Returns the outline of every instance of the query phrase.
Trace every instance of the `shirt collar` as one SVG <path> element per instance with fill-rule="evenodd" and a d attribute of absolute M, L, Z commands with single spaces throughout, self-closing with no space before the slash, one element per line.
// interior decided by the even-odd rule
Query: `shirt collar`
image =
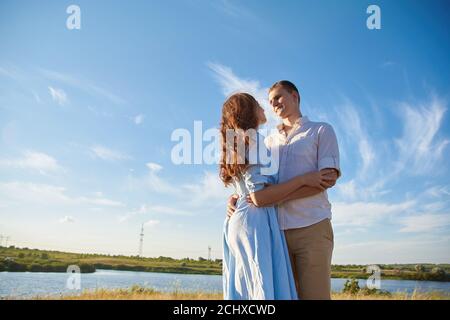
<path fill-rule="evenodd" d="M 309 122 L 309 120 L 307 116 L 304 116 L 300 117 L 294 122 L 293 127 L 294 128 L 301 127 L 308 122 Z M 279 132 L 279 133 L 284 134 L 284 124 L 282 123 L 278 125 L 277 124 L 277 128 Z"/>

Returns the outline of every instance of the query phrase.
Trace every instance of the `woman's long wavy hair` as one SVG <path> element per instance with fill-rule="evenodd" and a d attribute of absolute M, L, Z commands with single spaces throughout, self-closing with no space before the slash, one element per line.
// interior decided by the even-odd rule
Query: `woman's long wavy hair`
<path fill-rule="evenodd" d="M 239 179 L 248 167 L 249 161 L 245 156 L 249 146 L 249 137 L 241 134 L 250 129 L 257 129 L 258 125 L 257 109 L 259 105 L 254 97 L 247 93 L 236 93 L 229 97 L 223 104 L 221 121 L 220 126 L 222 152 L 220 166 L 220 177 L 223 182 L 227 186 L 231 183 L 233 179 Z M 242 145 L 242 141 L 237 141 L 244 138 L 245 151 L 238 150 L 238 146 Z M 232 137 L 227 139 L 227 131 L 230 131 L 235 133 Z"/>

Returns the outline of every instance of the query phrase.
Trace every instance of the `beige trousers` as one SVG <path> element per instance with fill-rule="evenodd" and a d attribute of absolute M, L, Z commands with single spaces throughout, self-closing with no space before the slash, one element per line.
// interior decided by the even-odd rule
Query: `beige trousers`
<path fill-rule="evenodd" d="M 285 230 L 285 234 L 289 252 L 297 290 L 299 299 L 304 300 L 331 300 L 331 261 L 334 242 L 334 237 L 330 219 L 326 219 L 307 227 Z"/>

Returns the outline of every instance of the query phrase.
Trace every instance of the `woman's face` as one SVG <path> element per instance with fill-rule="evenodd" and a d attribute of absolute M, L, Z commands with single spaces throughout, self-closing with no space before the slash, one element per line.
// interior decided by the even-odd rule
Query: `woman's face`
<path fill-rule="evenodd" d="M 256 113 L 257 113 L 258 125 L 262 125 L 262 124 L 266 123 L 267 119 L 266 118 L 264 109 L 258 104 L 257 106 Z"/>

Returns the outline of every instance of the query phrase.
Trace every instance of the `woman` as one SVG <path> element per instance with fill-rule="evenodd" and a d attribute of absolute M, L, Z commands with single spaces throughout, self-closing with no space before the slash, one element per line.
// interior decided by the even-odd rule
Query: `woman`
<path fill-rule="evenodd" d="M 288 252 L 283 232 L 279 228 L 276 209 L 273 205 L 288 198 L 292 191 L 306 185 L 322 188 L 321 184 L 326 181 L 325 173 L 315 172 L 296 177 L 282 184 L 277 184 L 277 175 L 264 175 L 262 169 L 266 167 L 257 159 L 251 163 L 250 150 L 265 149 L 262 136 L 255 134 L 253 138 L 238 133 L 254 131 L 266 121 L 264 110 L 251 95 L 244 93 L 237 93 L 228 98 L 223 105 L 221 124 L 222 146 L 222 153 L 220 169 L 220 177 L 226 186 L 233 185 L 239 197 L 234 214 L 224 222 L 224 244 L 223 275 L 224 299 L 281 299 L 286 300 L 297 299 L 297 295 Z M 245 198 L 248 194 L 255 205 L 249 204 Z M 237 133 L 230 139 L 230 131 Z M 246 147 L 243 152 L 239 145 Z"/>

